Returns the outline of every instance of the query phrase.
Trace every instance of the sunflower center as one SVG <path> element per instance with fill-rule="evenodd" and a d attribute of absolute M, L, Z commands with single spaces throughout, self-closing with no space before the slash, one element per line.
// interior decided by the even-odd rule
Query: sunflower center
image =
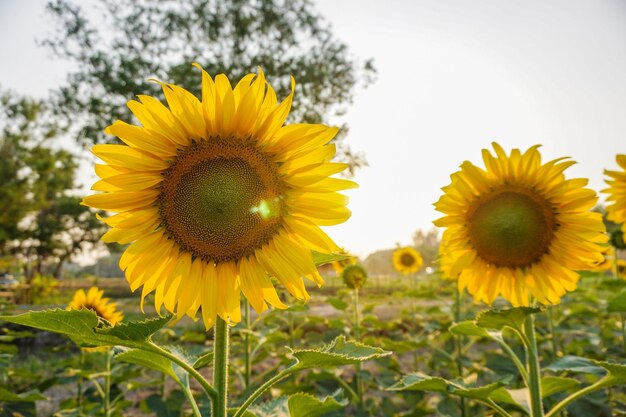
<path fill-rule="evenodd" d="M 530 190 L 520 189 L 504 189 L 495 192 L 477 201 L 470 212 L 468 219 L 468 226 L 471 242 L 480 257 L 487 262 L 502 267 L 522 267 L 529 266 L 539 261 L 544 254 L 548 252 L 549 246 L 553 238 L 556 227 L 555 217 L 552 208 L 548 202 Z"/>
<path fill-rule="evenodd" d="M 207 261 L 234 261 L 251 254 L 270 240 L 281 227 L 285 206 L 282 198 L 284 186 L 276 170 L 276 165 L 257 148 L 253 140 L 210 138 L 193 144 L 180 153 L 166 171 L 159 198 L 159 208 L 163 224 L 169 237 L 178 243 L 179 248 Z"/>
<path fill-rule="evenodd" d="M 414 262 L 414 258 L 411 254 L 407 253 L 403 253 L 400 258 L 400 263 L 404 266 L 408 267 L 413 266 Z"/>

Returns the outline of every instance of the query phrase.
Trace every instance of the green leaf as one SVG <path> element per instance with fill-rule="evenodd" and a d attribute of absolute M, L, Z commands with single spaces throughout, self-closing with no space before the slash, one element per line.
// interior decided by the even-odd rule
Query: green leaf
<path fill-rule="evenodd" d="M 626 291 L 623 291 L 609 301 L 607 308 L 607 312 L 626 312 Z"/>
<path fill-rule="evenodd" d="M 304 393 L 298 393 L 288 396 L 282 396 L 260 405 L 252 407 L 246 412 L 250 415 L 257 417 L 318 417 L 330 412 L 336 411 L 342 409 L 348 404 L 348 400 L 340 398 L 343 391 L 339 390 L 331 396 L 328 396 L 321 400 L 311 395 Z"/>
<path fill-rule="evenodd" d="M 555 394 L 560 392 L 572 390 L 580 386 L 580 382 L 576 379 L 564 377 L 546 376 L 541 379 L 541 393 L 544 398 Z"/>
<path fill-rule="evenodd" d="M 311 395 L 303 393 L 299 393 L 289 396 L 288 405 L 290 417 L 317 417 L 330 412 L 342 409 L 344 407 L 348 404 L 347 399 L 339 399 L 342 392 L 340 390 L 331 396 L 327 396 L 321 400 Z"/>
<path fill-rule="evenodd" d="M 213 363 L 214 353 L 213 351 L 206 353 L 202 355 L 194 362 L 193 366 L 195 369 L 199 369 L 203 367 L 211 365 Z"/>
<path fill-rule="evenodd" d="M 343 300 L 337 297 L 328 297 L 326 301 L 338 310 L 343 311 L 344 311 L 348 308 L 349 304 Z"/>
<path fill-rule="evenodd" d="M 123 346 L 134 348 L 150 349 L 149 337 L 168 322 L 172 317 L 163 317 L 136 322 L 131 322 L 119 324 L 113 328 L 99 320 L 95 312 L 87 309 L 66 311 L 68 310 L 54 309 L 56 310 L 34 311 L 15 316 L 0 316 L 0 320 L 32 327 L 39 329 L 66 335 L 78 345 L 82 347 L 117 346 Z"/>
<path fill-rule="evenodd" d="M 326 254 L 314 251 L 312 251 L 313 256 L 313 260 L 316 266 L 320 266 L 326 264 L 336 261 L 341 261 L 346 260 L 352 258 L 352 256 L 344 254 Z"/>
<path fill-rule="evenodd" d="M 626 383 L 626 365 L 619 364 L 592 360 L 591 362 L 595 364 L 600 367 L 604 368 L 608 372 L 605 378 L 611 378 L 611 385 Z"/>
<path fill-rule="evenodd" d="M 522 307 L 518 307 L 516 308 L 501 310 L 487 310 L 478 314 L 475 320 L 476 325 L 483 328 L 501 330 L 505 327 L 510 327 L 522 332 L 524 321 L 529 315 L 538 313 L 542 311 L 540 308 Z"/>
<path fill-rule="evenodd" d="M 176 374 L 173 369 L 172 363 L 170 360 L 155 353 L 137 349 L 129 349 L 115 355 L 115 359 L 125 362 L 135 364 L 159 371 L 173 378 L 176 382 L 180 382 Z"/>
<path fill-rule="evenodd" d="M 589 359 L 582 357 L 568 355 L 561 358 L 552 364 L 546 367 L 545 369 L 555 372 L 566 372 L 599 375 L 606 374 L 602 367 L 595 364 Z"/>
<path fill-rule="evenodd" d="M 470 320 L 452 324 L 449 328 L 450 332 L 456 335 L 474 336 L 481 337 L 491 337 L 488 331 L 484 328 L 478 326 L 473 320 Z"/>
<path fill-rule="evenodd" d="M 38 390 L 34 390 L 19 394 L 16 394 L 1 387 L 0 388 L 0 402 L 33 402 L 48 399 L 42 395 Z"/>
<path fill-rule="evenodd" d="M 432 391 L 457 395 L 463 397 L 486 401 L 490 399 L 493 393 L 503 387 L 505 383 L 500 381 L 480 387 L 467 387 L 455 382 L 450 381 L 439 377 L 433 377 L 420 373 L 412 373 L 404 376 L 400 381 L 387 389 L 391 391 Z"/>
<path fill-rule="evenodd" d="M 300 370 L 314 368 L 334 367 L 344 365 L 350 365 L 390 355 L 392 352 L 386 351 L 380 348 L 365 345 L 357 342 L 347 341 L 344 336 L 340 336 L 328 345 L 319 349 L 301 350 L 294 350 L 288 347 L 296 362 L 289 368 L 293 370 Z"/>

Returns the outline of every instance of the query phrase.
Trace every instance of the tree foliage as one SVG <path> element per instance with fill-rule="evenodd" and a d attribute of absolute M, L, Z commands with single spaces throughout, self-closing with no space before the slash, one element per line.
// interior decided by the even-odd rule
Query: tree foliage
<path fill-rule="evenodd" d="M 361 80 L 365 86 L 372 81 L 375 73 L 371 60 L 361 63 L 349 55 L 347 45 L 335 38 L 329 25 L 317 14 L 309 0 L 191 0 L 183 2 L 175 0 L 100 0 L 98 11 L 87 12 L 70 0 L 51 0 L 46 7 L 57 23 L 57 32 L 42 42 L 58 56 L 74 62 L 76 70 L 68 76 L 67 84 L 57 92 L 58 109 L 68 123 L 79 124 L 78 139 L 84 143 L 107 141 L 102 129 L 116 119 L 131 120 L 131 114 L 124 104 L 138 94 L 161 95 L 159 86 L 146 80 L 154 77 L 183 86 L 196 94 L 200 92 L 199 74 L 190 64 L 197 61 L 211 74 L 226 73 L 233 82 L 261 66 L 276 89 L 279 96 L 287 96 L 289 88 L 289 75 L 294 75 L 298 84 L 291 119 L 296 122 L 327 122 L 329 117 L 342 114 L 353 97 L 355 87 Z M 344 156 L 356 165 L 363 163 L 362 158 L 343 146 Z"/>
<path fill-rule="evenodd" d="M 63 264 L 69 257 L 91 244 L 96 243 L 104 229 L 87 207 L 80 205 L 80 198 L 71 194 L 75 187 L 75 175 L 78 164 L 75 156 L 66 150 L 52 147 L 60 131 L 44 102 L 15 96 L 5 92 L 0 97 L 0 184 L 0 254 L 14 254 L 22 260 L 27 282 L 45 266 L 52 274 L 59 275 Z"/>

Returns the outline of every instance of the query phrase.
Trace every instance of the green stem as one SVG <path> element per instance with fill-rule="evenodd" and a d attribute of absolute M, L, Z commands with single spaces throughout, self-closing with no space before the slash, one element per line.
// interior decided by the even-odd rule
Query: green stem
<path fill-rule="evenodd" d="M 603 388 L 610 384 L 610 377 L 604 377 L 597 381 L 593 384 L 587 387 L 575 392 L 560 402 L 551 409 L 544 417 L 554 417 L 561 410 L 574 401 L 586 395 Z"/>
<path fill-rule="evenodd" d="M 359 289 L 355 287 L 354 292 L 354 330 L 355 340 L 358 341 L 360 340 L 360 326 L 359 303 Z"/>
<path fill-rule="evenodd" d="M 463 339 L 461 335 L 454 336 L 454 341 L 456 349 L 456 362 L 458 374 L 461 379 L 463 379 L 462 351 Z M 455 288 L 455 298 L 454 319 L 457 324 L 461 321 L 461 295 L 459 290 Z M 465 398 L 461 396 L 460 400 L 461 408 L 461 413 L 462 417 L 468 416 L 467 402 Z"/>
<path fill-rule="evenodd" d="M 553 307 L 549 307 L 547 313 L 548 311 L 548 323 L 550 335 L 552 350 L 554 360 L 558 357 L 558 351 L 559 351 L 557 342 L 556 338 L 556 334 L 555 330 L 554 321 Z"/>
<path fill-rule="evenodd" d="M 112 353 L 110 348 L 107 348 L 105 355 L 106 355 L 106 360 L 105 364 L 106 367 L 104 389 L 105 396 L 104 397 L 104 413 L 105 417 L 110 417 L 110 396 L 111 374 L 111 355 Z"/>
<path fill-rule="evenodd" d="M 189 388 L 184 386 L 181 383 L 181 386 L 182 390 L 188 401 L 191 406 L 193 413 L 194 417 L 202 417 L 202 415 L 195 399 L 193 396 L 193 394 Z"/>
<path fill-rule="evenodd" d="M 623 350 L 626 355 L 626 314 L 622 312 L 621 314 L 620 312 L 621 324 L 622 336 Z M 611 268 L 613 276 L 615 280 L 619 279 L 618 274 L 617 253 L 617 249 L 613 247 L 613 257 L 612 268 Z"/>
<path fill-rule="evenodd" d="M 359 302 L 359 288 L 354 288 L 354 330 L 355 340 L 358 341 L 360 340 L 360 325 Z M 361 364 L 359 361 L 355 366 L 355 373 L 354 380 L 359 403 L 359 405 L 363 405 L 363 389 L 362 382 L 359 376 L 359 372 L 361 369 Z"/>
<path fill-rule="evenodd" d="M 526 386 L 528 386 L 529 382 L 529 378 L 528 373 L 525 367 L 517 355 L 505 341 L 499 338 L 495 338 L 505 352 L 507 353 L 512 360 L 516 366 Z"/>
<path fill-rule="evenodd" d="M 244 375 L 244 389 L 246 389 L 250 386 L 251 378 L 251 365 L 250 342 L 250 333 L 251 329 L 250 312 L 250 305 L 247 299 L 244 296 L 244 314 L 245 326 L 246 332 L 244 336 L 244 360 L 245 364 Z"/>
<path fill-rule="evenodd" d="M 77 400 L 76 398 L 77 405 L 77 409 L 80 411 L 82 404 L 82 380 L 83 382 L 82 370 L 84 369 L 85 361 L 85 357 L 83 349 L 80 349 L 79 366 L 79 373 L 77 383 Z"/>
<path fill-rule="evenodd" d="M 346 390 L 350 396 L 355 402 L 359 402 L 360 400 L 359 396 L 358 395 L 354 390 L 345 380 L 340 377 L 333 374 L 332 375 L 342 388 Z"/>
<path fill-rule="evenodd" d="M 268 380 L 263 384 L 249 396 L 246 400 L 237 410 L 233 417 L 242 417 L 246 410 L 266 391 L 272 386 L 283 379 L 292 374 L 295 370 L 287 368 Z"/>
<path fill-rule="evenodd" d="M 526 319 L 524 325 L 524 331 L 528 344 L 528 356 L 527 360 L 529 373 L 528 387 L 530 392 L 531 404 L 531 417 L 542 417 L 544 416 L 541 392 L 540 368 L 534 322 L 534 315 L 530 314 Z"/>
<path fill-rule="evenodd" d="M 227 417 L 228 380 L 228 364 L 229 342 L 229 331 L 228 324 L 218 316 L 214 328 L 214 358 L 213 381 L 213 385 L 218 394 L 212 404 L 212 417 Z"/>
<path fill-rule="evenodd" d="M 505 417 L 512 417 L 511 414 L 510 414 L 496 403 L 492 400 L 490 399 L 487 401 L 483 403 L 493 409 L 502 416 Z"/>
<path fill-rule="evenodd" d="M 626 353 L 626 313 L 622 312 L 621 314 L 620 312 L 621 320 L 622 334 L 623 344 L 623 348 L 625 355 Z"/>
<path fill-rule="evenodd" d="M 217 397 L 217 392 L 201 374 L 192 366 L 183 360 L 157 345 L 151 342 L 149 342 L 153 352 L 158 354 L 167 358 L 178 365 L 182 368 L 201 385 L 205 392 L 213 402 Z"/>

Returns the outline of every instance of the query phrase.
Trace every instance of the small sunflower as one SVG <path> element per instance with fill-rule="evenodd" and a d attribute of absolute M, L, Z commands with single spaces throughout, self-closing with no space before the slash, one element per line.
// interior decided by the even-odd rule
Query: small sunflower
<path fill-rule="evenodd" d="M 364 285 L 367 278 L 367 272 L 361 265 L 357 264 L 350 264 L 343 269 L 342 276 L 344 282 L 347 287 L 352 289 L 356 289 L 360 288 Z"/>
<path fill-rule="evenodd" d="M 603 250 L 607 238 L 601 214 L 589 211 L 598 200 L 595 192 L 586 188 L 587 179 L 565 179 L 563 171 L 575 162 L 559 159 L 542 164 L 537 145 L 524 152 L 514 148 L 509 156 L 497 143 L 493 143 L 496 155 L 492 155 L 487 149 L 482 151 L 486 169 L 482 169 L 467 161 L 462 164 L 460 170 L 451 176 L 451 184 L 443 188 L 444 194 L 434 206 L 446 215 L 433 223 L 440 227 L 446 227 L 442 240 L 445 246 L 441 252 L 450 264 L 450 276 L 458 276 L 459 291 L 467 288 L 476 300 L 491 304 L 497 296 L 501 295 L 515 306 L 528 306 L 531 294 L 542 304 L 556 304 L 565 293 L 576 288 L 579 277 L 577 270 L 590 270 L 604 261 Z"/>
<path fill-rule="evenodd" d="M 617 273 L 618 277 L 620 277 L 624 279 L 626 279 L 626 260 L 620 259 L 618 259 L 617 262 Z"/>
<path fill-rule="evenodd" d="M 79 289 L 74 295 L 72 300 L 66 310 L 80 310 L 84 308 L 92 310 L 96 313 L 98 317 L 102 318 L 109 322 L 113 326 L 122 321 L 123 317 L 122 313 L 116 310 L 116 304 L 112 302 L 107 298 L 103 298 L 104 291 L 100 290 L 96 287 L 92 287 L 85 293 L 84 289 Z"/>
<path fill-rule="evenodd" d="M 418 251 L 411 247 L 403 247 L 395 250 L 393 254 L 393 265 L 396 270 L 397 271 L 405 275 L 409 275 L 415 273 L 419 270 L 423 263 L 423 259 L 421 255 Z"/>
<path fill-rule="evenodd" d="M 622 250 L 626 249 L 626 243 L 623 230 L 617 229 L 610 233 L 610 242 L 612 246 L 616 249 Z"/>
<path fill-rule="evenodd" d="M 623 171 L 615 171 L 605 170 L 605 174 L 612 179 L 606 179 L 606 183 L 610 186 L 602 192 L 608 193 L 607 201 L 611 201 L 613 203 L 606 207 L 607 214 L 607 218 L 617 223 L 622 223 L 622 232 L 626 233 L 626 155 L 616 155 L 616 161 Z"/>
<path fill-rule="evenodd" d="M 292 78 L 290 95 L 279 104 L 262 71 L 244 76 L 233 89 L 226 75 L 220 74 L 213 79 L 202 69 L 202 101 L 176 85 L 162 84 L 168 108 L 154 97 L 138 96 L 139 101 L 129 101 L 128 106 L 143 126 L 134 126 L 118 120 L 106 129 L 107 133 L 118 136 L 124 144 L 95 145 L 91 151 L 106 163 L 95 167 L 100 179 L 91 189 L 105 192 L 85 197 L 83 204 L 119 214 L 102 220 L 113 228 L 102 237 L 105 242 L 131 243 L 119 261 L 133 292 L 143 285 L 141 300 L 154 291 L 157 312 L 162 306 L 179 317 L 187 315 L 194 319 L 200 307 L 207 330 L 218 316 L 234 324 L 242 319 L 239 302 L 241 291 L 258 313 L 270 306 L 285 308 L 270 278 L 272 274 L 296 299 L 309 299 L 302 277 L 308 277 L 319 286 L 323 283 L 314 263 L 312 252 L 333 253 L 340 249 L 319 227 L 340 224 L 350 217 L 346 197 L 337 192 L 357 186 L 353 181 L 331 177 L 347 168 L 347 164 L 331 162 L 336 150 L 332 140 L 339 129 L 317 124 L 284 124 L 291 107 L 295 84 Z"/>

